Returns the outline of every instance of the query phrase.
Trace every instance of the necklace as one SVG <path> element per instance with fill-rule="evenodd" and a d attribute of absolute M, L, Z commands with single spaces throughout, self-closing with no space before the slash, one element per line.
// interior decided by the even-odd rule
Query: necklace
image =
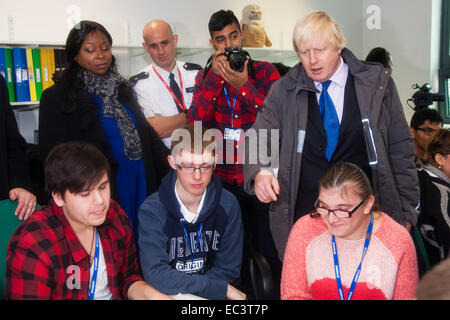
<path fill-rule="evenodd" d="M 93 231 L 92 239 L 91 244 L 91 245 L 89 253 L 89 267 L 91 267 L 92 263 L 92 252 L 95 236 L 95 232 L 96 228 L 94 226 Z"/>

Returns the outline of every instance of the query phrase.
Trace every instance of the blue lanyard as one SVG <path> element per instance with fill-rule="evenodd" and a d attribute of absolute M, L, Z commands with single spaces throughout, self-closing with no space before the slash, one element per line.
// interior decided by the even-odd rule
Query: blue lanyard
<path fill-rule="evenodd" d="M 237 95 L 234 96 L 233 101 L 233 105 L 231 105 L 228 92 L 225 86 L 223 86 L 224 93 L 231 113 L 232 128 L 233 126 L 233 121 L 235 108 L 237 100 Z"/>
<path fill-rule="evenodd" d="M 90 282 L 89 289 L 89 295 L 88 300 L 93 300 L 94 298 L 97 281 L 98 266 L 99 260 L 99 247 L 100 245 L 98 232 L 96 229 L 96 242 L 95 247 L 94 264 L 94 268 L 92 278 Z"/>
<path fill-rule="evenodd" d="M 371 238 L 374 218 L 372 213 L 370 213 L 371 218 L 366 234 L 362 256 L 361 261 L 355 273 L 346 299 L 344 297 L 341 279 L 339 265 L 337 250 L 335 239 L 334 235 L 332 235 L 332 248 L 333 254 L 335 275 L 339 294 L 340 300 L 351 300 L 354 291 L 360 275 L 363 260 L 368 249 Z"/>
<path fill-rule="evenodd" d="M 199 244 L 199 242 L 203 226 L 203 221 L 200 225 L 199 229 L 197 233 L 197 237 L 196 242 L 194 247 L 191 246 L 191 244 L 190 239 L 188 235 L 187 230 L 184 224 L 184 219 L 180 219 L 180 225 L 183 227 L 184 231 L 185 238 L 188 245 L 189 249 L 191 252 L 191 258 L 190 256 L 191 264 L 191 271 L 192 271 L 194 263 L 194 256 L 196 248 L 198 248 Z"/>

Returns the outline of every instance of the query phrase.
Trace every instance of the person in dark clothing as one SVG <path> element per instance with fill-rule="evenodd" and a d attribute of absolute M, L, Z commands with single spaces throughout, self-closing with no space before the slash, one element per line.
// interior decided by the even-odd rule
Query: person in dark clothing
<path fill-rule="evenodd" d="M 450 208 L 449 204 L 450 188 L 450 131 L 446 129 L 439 129 L 433 135 L 427 149 L 427 155 L 422 166 L 418 172 L 421 196 L 420 201 L 420 214 L 418 220 L 418 227 L 422 236 L 427 253 L 429 262 L 431 267 L 439 263 L 443 260 L 449 257 L 450 249 Z"/>
<path fill-rule="evenodd" d="M 220 178 L 212 174 L 215 167 L 215 152 L 209 146 L 212 142 L 203 139 L 205 130 L 199 130 L 200 135 L 196 135 L 193 124 L 176 130 L 172 135 L 172 155 L 167 158 L 173 170 L 164 178 L 158 191 L 146 199 L 139 210 L 139 242 L 141 250 L 141 266 L 145 281 L 167 295 L 190 294 L 209 299 L 245 299 L 246 295 L 234 287 L 234 283 L 239 279 L 243 248 L 241 213 L 238 202 L 232 194 L 223 188 Z"/>
<path fill-rule="evenodd" d="M 170 169 L 166 160 L 169 151 L 161 141 L 156 133 L 146 120 L 131 87 L 125 79 L 118 73 L 114 57 L 111 52 L 112 38 L 106 29 L 96 22 L 84 20 L 75 26 L 68 35 L 66 42 L 67 65 L 61 75 L 55 79 L 55 84 L 43 92 L 40 104 L 39 125 L 39 138 L 42 163 L 52 148 L 59 143 L 77 140 L 92 144 L 101 150 L 108 160 L 112 171 L 111 180 L 112 198 L 118 201 L 131 220 L 136 235 L 137 233 L 137 212 L 140 205 L 148 195 L 156 191 L 162 178 Z"/>
<path fill-rule="evenodd" d="M 31 181 L 29 175 L 26 154 L 26 142 L 20 133 L 17 124 L 14 114 L 10 105 L 7 86 L 4 77 L 0 75 L 0 200 L 9 199 L 12 201 L 18 200 L 18 204 L 14 214 L 21 220 L 26 220 L 31 215 L 35 208 L 36 204 L 36 198 L 32 191 Z"/>

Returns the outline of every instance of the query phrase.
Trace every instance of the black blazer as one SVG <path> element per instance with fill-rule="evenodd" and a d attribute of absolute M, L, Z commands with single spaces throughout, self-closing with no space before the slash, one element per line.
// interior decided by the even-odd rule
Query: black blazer
<path fill-rule="evenodd" d="M 26 154 L 26 142 L 20 133 L 17 124 L 14 114 L 10 105 L 8 91 L 5 79 L 0 74 L 0 200 L 9 198 L 9 190 L 20 187 L 32 192 L 31 183 L 29 175 Z"/>
<path fill-rule="evenodd" d="M 112 198 L 118 199 L 115 177 L 118 165 L 111 151 L 111 147 L 98 114 L 99 108 L 95 100 L 80 86 L 75 87 L 75 110 L 68 112 L 63 110 L 65 93 L 61 85 L 57 82 L 43 92 L 40 103 L 39 118 L 39 143 L 42 163 L 45 164 L 45 160 L 48 154 L 55 145 L 70 141 L 79 141 L 91 143 L 101 150 L 108 160 L 111 168 L 111 180 Z M 143 149 L 143 158 L 146 172 L 147 190 L 147 195 L 156 191 L 162 178 L 171 169 L 166 158 L 170 152 L 161 141 L 157 134 L 147 121 L 136 99 L 129 97 L 119 90 L 119 99 L 134 115 L 136 119 L 138 132 Z"/>

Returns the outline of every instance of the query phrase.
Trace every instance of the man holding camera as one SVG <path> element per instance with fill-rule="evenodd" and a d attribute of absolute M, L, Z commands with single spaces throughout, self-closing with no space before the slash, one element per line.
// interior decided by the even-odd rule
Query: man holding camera
<path fill-rule="evenodd" d="M 195 83 L 193 100 L 191 108 L 188 113 L 190 122 L 201 120 L 204 127 L 218 129 L 223 134 L 215 140 L 223 146 L 224 153 L 216 152 L 218 164 L 215 172 L 222 180 L 225 188 L 232 192 L 237 198 L 241 207 L 246 243 L 252 243 L 267 259 L 272 266 L 278 263 L 274 246 L 268 224 L 268 206 L 262 203 L 253 195 L 245 193 L 243 185 L 242 163 L 239 159 L 242 155 L 243 149 L 240 144 L 244 138 L 244 132 L 252 126 L 258 112 L 273 83 L 281 77 L 273 65 L 267 62 L 257 61 L 251 61 L 247 53 L 241 50 L 242 44 L 242 34 L 239 22 L 232 11 L 220 10 L 212 15 L 208 25 L 210 36 L 210 43 L 214 51 L 206 67 L 197 74 Z M 225 148 L 233 144 L 233 150 Z M 270 261 L 272 256 L 276 262 Z"/>

